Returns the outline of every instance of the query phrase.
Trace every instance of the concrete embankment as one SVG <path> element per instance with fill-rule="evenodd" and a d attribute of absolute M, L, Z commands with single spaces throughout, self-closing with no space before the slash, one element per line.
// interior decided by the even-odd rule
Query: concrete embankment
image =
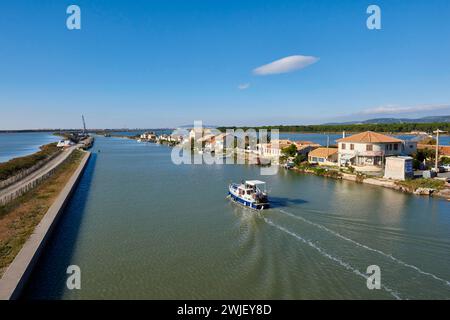
<path fill-rule="evenodd" d="M 46 244 L 50 237 L 52 232 L 55 227 L 60 216 L 76 186 L 89 160 L 90 153 L 86 152 L 78 167 L 58 196 L 35 229 L 33 233 L 24 245 L 13 261 L 8 267 L 0 280 L 0 300 L 6 300 L 17 299 L 20 295 L 36 263 L 43 252 Z"/>
<path fill-rule="evenodd" d="M 426 193 L 421 193 L 417 191 L 419 190 L 412 191 L 396 183 L 396 181 L 382 178 L 372 178 L 368 177 L 360 179 L 358 179 L 357 175 L 353 174 L 346 173 L 340 172 L 339 176 L 324 176 L 335 179 L 339 179 L 377 186 L 392 189 L 397 191 L 419 195 L 426 195 L 433 196 L 445 199 L 450 201 L 450 191 L 448 187 L 447 187 L 442 190 L 433 190 Z M 302 173 L 312 174 L 317 175 L 314 171 L 310 170 L 300 170 L 295 168 L 292 170 Z M 428 189 L 426 188 L 418 188 L 421 189 Z"/>

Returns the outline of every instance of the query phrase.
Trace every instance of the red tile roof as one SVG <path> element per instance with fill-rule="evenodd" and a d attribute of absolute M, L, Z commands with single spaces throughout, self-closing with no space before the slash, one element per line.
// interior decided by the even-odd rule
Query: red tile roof
<path fill-rule="evenodd" d="M 440 155 L 446 156 L 450 156 L 450 146 L 442 145 L 444 146 L 439 146 L 439 155 L 442 156 Z M 417 147 L 419 149 L 430 149 L 435 150 L 436 146 L 434 145 L 418 144 Z"/>
<path fill-rule="evenodd" d="M 366 132 L 359 133 L 354 135 L 336 140 L 338 142 L 345 142 L 366 143 L 389 143 L 402 142 L 402 140 L 389 136 L 374 132 L 370 131 L 366 131 Z"/>
<path fill-rule="evenodd" d="M 336 148 L 331 148 L 321 147 L 316 149 L 315 149 L 310 152 L 309 151 L 309 156 L 315 157 L 326 158 L 338 152 L 338 149 Z"/>

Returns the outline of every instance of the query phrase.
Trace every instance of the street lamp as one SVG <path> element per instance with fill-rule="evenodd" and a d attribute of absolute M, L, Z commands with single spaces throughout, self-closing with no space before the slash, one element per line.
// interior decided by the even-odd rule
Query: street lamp
<path fill-rule="evenodd" d="M 436 147 L 435 164 L 435 170 L 437 174 L 438 172 L 438 163 L 439 145 L 439 133 L 445 133 L 448 131 L 444 131 L 442 130 L 438 129 L 432 133 L 436 133 Z"/>

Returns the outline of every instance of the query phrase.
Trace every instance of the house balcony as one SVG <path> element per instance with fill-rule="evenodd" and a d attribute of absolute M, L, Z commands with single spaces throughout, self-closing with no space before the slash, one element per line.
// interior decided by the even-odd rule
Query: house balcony
<path fill-rule="evenodd" d="M 348 150 L 346 151 L 340 151 L 340 154 L 345 157 L 359 157 L 357 156 L 364 157 L 381 157 L 386 155 L 384 151 L 362 151 Z"/>
<path fill-rule="evenodd" d="M 383 151 L 359 151 L 355 153 L 357 156 L 372 157 L 380 157 L 385 156 L 385 152 Z"/>

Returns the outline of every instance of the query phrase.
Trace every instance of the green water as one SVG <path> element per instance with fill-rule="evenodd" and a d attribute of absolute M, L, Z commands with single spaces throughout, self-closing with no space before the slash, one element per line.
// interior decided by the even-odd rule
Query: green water
<path fill-rule="evenodd" d="M 251 299 L 255 298 L 294 299 L 375 299 L 450 298 L 450 213 L 448 201 L 413 196 L 386 189 L 283 171 L 273 176 L 260 176 L 258 167 L 239 165 L 174 165 L 170 160 L 170 148 L 152 144 L 139 144 L 132 140 L 98 137 L 87 169 L 46 251 L 35 271 L 24 298 L 81 299 L 99 298 L 148 299 Z M 267 181 L 273 206 L 260 216 L 225 199 L 228 183 L 243 179 L 261 179 Z M 68 290 L 65 283 L 67 265 L 76 264 L 81 268 L 81 290 Z M 369 265 L 378 265 L 381 269 L 381 290 L 368 290 L 364 273 Z"/>

